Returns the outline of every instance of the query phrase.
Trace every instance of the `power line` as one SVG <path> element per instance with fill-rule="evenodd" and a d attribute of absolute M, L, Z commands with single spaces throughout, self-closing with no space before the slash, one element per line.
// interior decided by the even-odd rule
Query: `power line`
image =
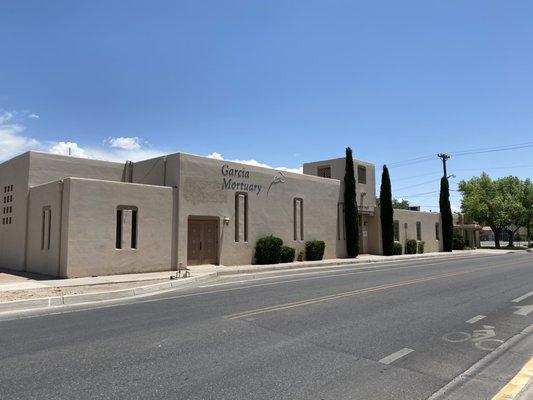
<path fill-rule="evenodd" d="M 454 152 L 450 153 L 454 156 L 459 156 L 475 154 L 488 153 L 492 152 L 505 151 L 519 149 L 533 147 L 533 142 L 525 142 L 525 143 L 503 146 L 489 147 L 477 149 Z"/>
<path fill-rule="evenodd" d="M 426 185 L 426 184 L 435 182 L 440 181 L 441 178 L 437 178 L 439 179 L 434 179 L 416 184 L 399 188 L 393 190 L 396 191 L 394 192 L 410 188 Z"/>
<path fill-rule="evenodd" d="M 515 150 L 533 147 L 533 142 L 525 142 L 522 143 L 500 146 L 479 148 L 475 149 L 465 150 L 452 152 L 448 153 L 453 156 L 461 156 L 479 154 L 496 152 L 503 151 Z M 434 155 L 427 155 L 391 163 L 387 166 L 394 167 L 401 167 L 420 163 L 429 161 L 433 159 Z"/>

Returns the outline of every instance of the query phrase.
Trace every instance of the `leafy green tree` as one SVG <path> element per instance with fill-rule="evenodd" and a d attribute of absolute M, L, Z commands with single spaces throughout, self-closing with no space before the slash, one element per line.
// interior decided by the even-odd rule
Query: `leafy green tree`
<path fill-rule="evenodd" d="M 441 177 L 440 196 L 439 203 L 440 209 L 442 229 L 443 251 L 447 252 L 451 252 L 453 249 L 453 219 L 449 197 L 449 185 L 447 177 Z"/>
<path fill-rule="evenodd" d="M 486 225 L 491 228 L 495 236 L 495 244 L 496 248 L 500 248 L 500 236 L 502 229 L 512 224 L 515 217 L 524 211 L 523 207 L 520 201 L 519 190 L 515 189 L 518 183 L 516 179 L 512 177 L 501 178 L 497 180 L 492 180 L 486 173 L 482 173 L 480 177 L 475 177 L 467 181 L 462 180 L 459 184 L 459 190 L 462 194 L 461 206 L 464 213 L 474 220 L 482 225 Z"/>
<path fill-rule="evenodd" d="M 533 223 L 533 182 L 528 177 L 523 183 L 523 205 L 525 209 L 525 214 L 524 225 L 527 229 L 527 235 L 528 247 L 532 246 L 531 245 L 531 230 Z"/>
<path fill-rule="evenodd" d="M 358 256 L 359 250 L 358 225 L 358 213 L 356 195 L 356 185 L 354 173 L 354 165 L 351 147 L 346 147 L 346 155 L 344 183 L 345 220 L 346 236 L 346 243 L 348 256 L 354 258 Z"/>
<path fill-rule="evenodd" d="M 516 232 L 522 227 L 526 227 L 529 221 L 527 209 L 528 205 L 527 191 L 526 187 L 527 187 L 526 181 L 522 181 L 516 177 L 508 176 L 509 177 L 500 178 L 497 182 L 501 187 L 501 189 L 506 195 L 518 200 L 518 204 L 517 204 L 509 210 L 510 214 L 510 226 L 508 226 L 509 232 L 509 246 L 514 248 L 514 243 Z"/>
<path fill-rule="evenodd" d="M 390 178 L 387 166 L 384 164 L 382 175 L 379 201 L 381 221 L 381 231 L 383 251 L 383 255 L 393 255 L 394 235 L 393 228 L 393 204 Z"/>
<path fill-rule="evenodd" d="M 398 199 L 394 198 L 392 201 L 392 207 L 395 209 L 404 209 L 408 210 L 410 206 L 410 204 L 408 200 L 402 199 Z"/>

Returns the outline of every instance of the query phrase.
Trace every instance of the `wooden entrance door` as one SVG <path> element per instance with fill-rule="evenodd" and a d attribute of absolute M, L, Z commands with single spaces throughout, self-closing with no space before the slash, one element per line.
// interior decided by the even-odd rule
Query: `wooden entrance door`
<path fill-rule="evenodd" d="M 210 219 L 189 219 L 188 224 L 188 254 L 187 252 L 188 265 L 213 264 L 217 264 L 218 246 L 218 220 Z"/>

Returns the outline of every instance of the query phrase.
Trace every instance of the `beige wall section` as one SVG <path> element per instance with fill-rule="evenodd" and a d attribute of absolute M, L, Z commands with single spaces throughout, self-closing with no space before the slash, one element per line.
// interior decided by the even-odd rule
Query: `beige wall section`
<path fill-rule="evenodd" d="M 151 159 L 133 163 L 133 167 L 132 182 L 142 184 L 166 186 L 172 186 L 177 187 L 179 183 L 179 157 L 180 153 L 175 153 L 169 155 L 158 157 Z"/>
<path fill-rule="evenodd" d="M 63 224 L 68 224 L 68 254 L 63 255 L 62 260 L 65 264 L 62 268 L 64 277 L 72 277 L 171 270 L 172 247 L 173 193 L 172 188 L 85 179 L 64 179 L 65 187 L 64 202 L 68 201 L 68 218 L 63 214 Z M 134 206 L 138 208 L 138 230 L 137 249 L 116 249 L 116 211 L 118 206 Z M 130 235 L 130 232 L 124 231 L 122 235 Z"/>
<path fill-rule="evenodd" d="M 2 268 L 22 271 L 25 267 L 25 247 L 27 212 L 28 182 L 29 158 L 29 153 L 25 153 L 1 164 L 0 165 L 0 266 Z M 5 191 L 5 187 L 13 185 L 13 190 Z M 5 223 L 4 218 L 11 218 L 11 223 Z"/>
<path fill-rule="evenodd" d="M 30 161 L 29 186 L 34 186 L 62 179 L 66 177 L 74 177 L 96 179 L 121 182 L 125 179 L 125 164 L 112 162 L 65 156 L 29 151 Z"/>
<path fill-rule="evenodd" d="M 30 191 L 29 199 L 28 222 L 27 268 L 27 271 L 47 275 L 56 276 L 60 276 L 60 255 L 61 208 L 62 186 L 61 182 L 57 181 L 34 187 Z"/>
<path fill-rule="evenodd" d="M 184 154 L 180 154 L 180 174 L 178 238 L 178 260 L 183 266 L 187 265 L 187 234 L 189 217 L 214 217 L 219 220 L 219 263 L 225 265 L 252 264 L 255 244 L 258 238 L 271 234 L 278 236 L 283 239 L 284 243 L 299 250 L 304 248 L 304 241 L 318 239 L 326 241 L 325 258 L 336 258 L 336 220 L 339 191 L 339 182 L 335 180 L 320 178 L 256 167 Z M 247 190 L 240 186 L 240 182 L 253 186 L 253 191 L 248 191 L 248 242 L 235 242 L 235 193 Z M 294 198 L 303 198 L 304 218 L 304 240 L 294 240 Z M 243 172 L 241 177 L 223 175 L 222 169 L 224 165 Z M 224 179 L 239 183 L 239 187 L 224 187 Z M 229 225 L 224 224 L 224 217 L 229 217 Z M 248 171 L 248 179 L 243 175 Z"/>
<path fill-rule="evenodd" d="M 156 185 L 165 186 L 165 162 L 166 164 L 165 157 L 156 157 L 158 158 L 149 159 L 134 163 L 133 166 L 132 182 L 135 183 L 151 185 Z"/>
<path fill-rule="evenodd" d="M 374 164 L 360 160 L 354 159 L 354 164 L 358 207 L 361 212 L 368 213 L 374 213 L 376 202 L 375 175 L 375 168 Z M 331 170 L 331 178 L 341 181 L 341 186 L 342 188 L 345 173 L 345 158 L 334 159 L 312 162 L 303 164 L 303 174 L 317 176 L 319 168 L 330 166 Z M 366 185 L 358 181 L 358 166 L 362 166 L 366 167 Z M 343 195 L 342 189 L 341 190 L 341 198 Z"/>
<path fill-rule="evenodd" d="M 440 222 L 440 214 L 438 213 L 413 211 L 400 209 L 394 209 L 393 217 L 394 221 L 399 221 L 399 238 L 405 252 L 405 246 L 406 240 L 412 239 L 417 240 L 416 224 L 417 220 L 421 222 L 421 229 L 422 239 L 425 243 L 425 252 L 436 252 L 441 251 L 442 247 L 441 244 L 443 240 L 436 240 L 436 231 L 435 224 L 439 222 L 439 238 L 442 238 L 442 225 Z"/>

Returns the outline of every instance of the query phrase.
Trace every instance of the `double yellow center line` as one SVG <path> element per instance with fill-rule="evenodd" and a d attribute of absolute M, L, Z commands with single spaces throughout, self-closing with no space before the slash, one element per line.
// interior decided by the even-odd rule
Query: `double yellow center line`
<path fill-rule="evenodd" d="M 501 267 L 506 267 L 515 264 L 523 263 L 524 260 L 518 262 L 505 264 L 506 265 L 479 268 L 463 271 L 440 274 L 422 278 L 407 280 L 386 284 L 379 285 L 325 296 L 313 298 L 305 300 L 256 309 L 233 314 L 227 316 L 228 319 L 235 320 L 273 312 L 283 310 L 304 306 L 315 304 L 337 299 L 354 296 L 367 293 L 380 291 L 398 287 L 406 286 L 435 280 L 450 277 L 473 273 L 478 271 Z"/>

